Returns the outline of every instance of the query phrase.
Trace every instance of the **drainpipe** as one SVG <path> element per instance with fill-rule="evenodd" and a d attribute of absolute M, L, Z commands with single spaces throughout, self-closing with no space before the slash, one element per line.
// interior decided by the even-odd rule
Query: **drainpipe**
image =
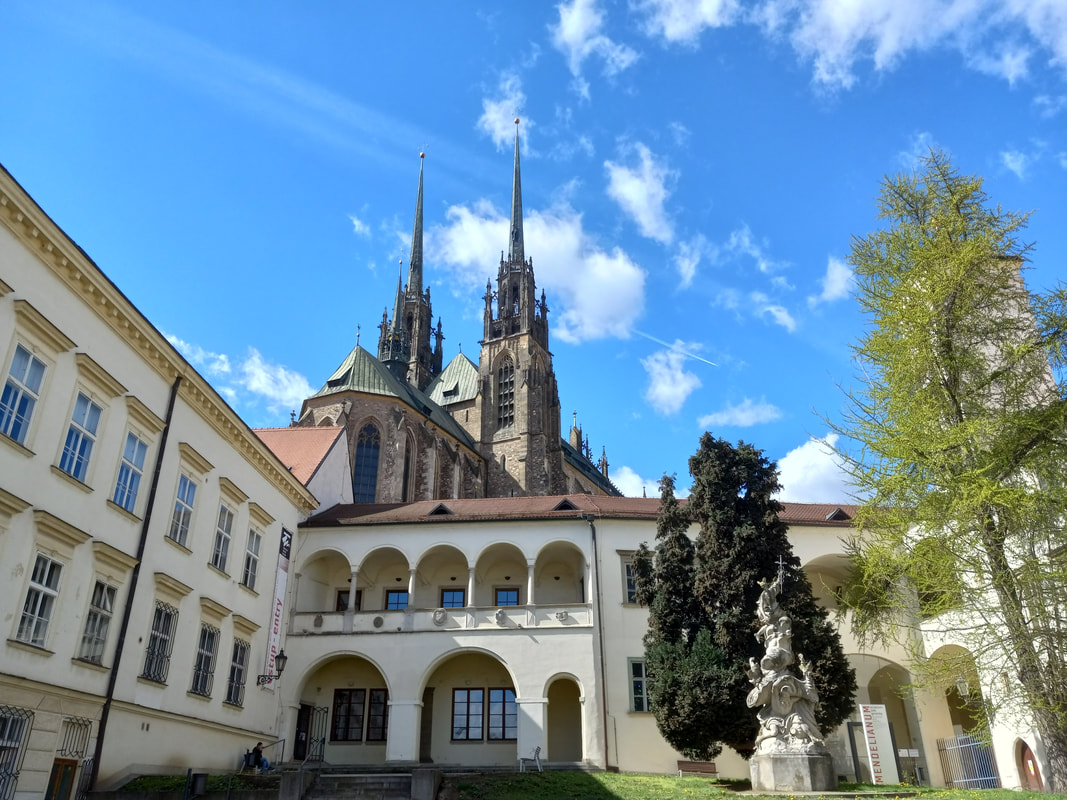
<path fill-rule="evenodd" d="M 135 564 L 131 572 L 130 584 L 124 609 L 99 725 L 89 786 L 94 790 L 98 776 L 107 726 L 117 681 L 121 659 L 123 653 L 139 577 L 140 569 L 145 550 L 160 477 L 161 468 L 173 415 L 176 398 L 182 377 L 178 375 L 175 379 L 170 391 L 164 426 L 162 432 L 144 516 L 142 523 Z"/>
<path fill-rule="evenodd" d="M 607 716 L 606 665 L 604 648 L 603 619 L 602 607 L 603 601 L 600 580 L 600 561 L 595 524 L 596 514 L 581 513 L 578 518 L 585 521 L 589 524 L 592 539 L 594 582 L 595 599 L 597 619 L 597 646 L 599 657 L 601 676 L 600 683 L 602 728 L 605 737 L 604 744 L 604 758 L 605 768 L 610 769 L 609 758 Z"/>

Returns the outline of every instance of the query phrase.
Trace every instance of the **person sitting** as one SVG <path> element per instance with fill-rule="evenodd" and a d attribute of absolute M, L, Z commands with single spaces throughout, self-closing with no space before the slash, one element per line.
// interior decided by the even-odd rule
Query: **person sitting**
<path fill-rule="evenodd" d="M 269 771 L 271 768 L 269 760 L 263 755 L 263 742 L 258 742 L 252 751 L 253 760 L 252 761 L 253 767 L 263 772 Z"/>

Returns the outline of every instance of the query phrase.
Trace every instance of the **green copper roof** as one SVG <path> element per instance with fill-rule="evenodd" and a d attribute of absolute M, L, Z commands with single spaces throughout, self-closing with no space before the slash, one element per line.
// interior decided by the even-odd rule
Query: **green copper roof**
<path fill-rule="evenodd" d="M 453 404 L 470 400 L 476 398 L 478 391 L 478 367 L 464 354 L 460 353 L 454 358 L 426 389 L 426 393 L 435 403 L 446 407 Z"/>
<path fill-rule="evenodd" d="M 405 382 L 398 380 L 385 365 L 357 344 L 326 383 L 313 397 L 322 397 L 345 392 L 357 392 L 395 398 L 426 418 L 476 453 L 477 447 L 467 432 L 442 408 L 427 396 Z"/>

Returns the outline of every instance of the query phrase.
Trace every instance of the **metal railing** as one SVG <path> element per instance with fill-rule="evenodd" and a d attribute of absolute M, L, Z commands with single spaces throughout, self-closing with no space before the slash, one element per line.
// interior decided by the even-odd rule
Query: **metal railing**
<path fill-rule="evenodd" d="M 976 789 L 1001 788 L 1000 779 L 992 749 L 987 742 L 968 735 L 963 735 L 936 740 L 946 782 L 956 788 Z"/>

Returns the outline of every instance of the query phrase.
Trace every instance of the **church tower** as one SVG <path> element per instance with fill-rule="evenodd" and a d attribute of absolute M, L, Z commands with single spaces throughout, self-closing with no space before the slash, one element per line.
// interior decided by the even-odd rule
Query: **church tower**
<path fill-rule="evenodd" d="M 488 467 L 487 496 L 563 494 L 567 492 L 560 439 L 560 407 L 557 384 L 548 347 L 548 309 L 543 291 L 537 298 L 532 259 L 526 259 L 524 250 L 518 127 L 516 131 L 509 243 L 506 259 L 502 252 L 495 289 L 487 282 L 479 370 L 481 434 L 478 438 Z"/>
<path fill-rule="evenodd" d="M 423 291 L 423 175 L 424 153 L 420 153 L 420 171 L 407 284 L 401 289 L 399 282 L 393 317 L 389 321 L 383 313 L 378 352 L 379 360 L 389 365 L 397 376 L 423 391 L 442 368 L 442 344 L 443 336 L 440 320 L 435 331 L 432 324 L 432 310 L 429 287 Z M 431 348 L 431 334 L 435 340 L 435 346 Z M 406 362 L 406 370 L 401 367 L 401 362 Z"/>

